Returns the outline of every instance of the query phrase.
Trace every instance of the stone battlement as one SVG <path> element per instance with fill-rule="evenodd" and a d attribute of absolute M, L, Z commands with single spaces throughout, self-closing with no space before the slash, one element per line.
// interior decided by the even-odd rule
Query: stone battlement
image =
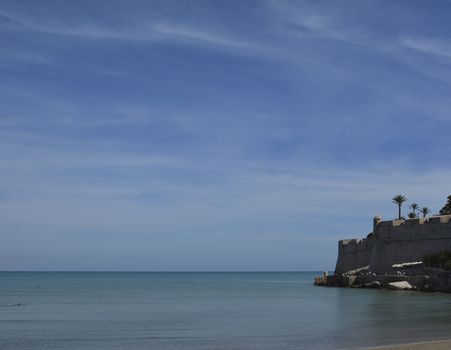
<path fill-rule="evenodd" d="M 445 224 L 451 222 L 451 215 L 444 215 L 440 216 L 434 216 L 426 218 L 419 218 L 395 220 L 383 221 L 375 220 L 381 218 L 377 217 L 375 219 L 373 229 L 376 230 L 380 228 L 398 227 L 403 225 L 412 226 L 427 224 Z"/>
<path fill-rule="evenodd" d="M 370 271 L 380 274 L 391 273 L 391 265 L 412 261 L 419 261 L 426 253 L 432 253 L 444 250 L 451 250 L 451 215 L 445 215 L 426 218 L 418 218 L 402 220 L 396 220 L 382 221 L 380 217 L 375 217 L 373 223 L 373 232 L 368 235 L 367 238 L 357 239 L 348 239 L 339 241 L 339 253 L 335 273 L 343 273 L 363 266 L 370 265 Z"/>

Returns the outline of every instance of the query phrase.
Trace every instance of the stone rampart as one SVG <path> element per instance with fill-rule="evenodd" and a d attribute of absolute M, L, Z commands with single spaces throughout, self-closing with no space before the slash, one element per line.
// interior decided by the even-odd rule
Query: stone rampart
<path fill-rule="evenodd" d="M 365 239 L 359 239 L 339 240 L 339 251 L 338 258 L 336 266 L 335 273 L 342 273 L 359 268 L 365 266 L 369 265 L 369 257 L 371 253 L 373 245 L 373 240 L 367 238 Z"/>
<path fill-rule="evenodd" d="M 393 264 L 416 261 L 421 260 L 424 255 L 428 253 L 432 253 L 444 250 L 451 250 L 451 215 L 426 218 L 419 218 L 404 220 L 381 221 L 377 216 L 374 221 L 373 231 L 367 238 L 358 240 L 357 239 L 343 240 L 339 241 L 339 252 L 335 272 L 338 274 L 368 265 L 370 266 L 370 271 L 379 274 L 391 273 Z"/>

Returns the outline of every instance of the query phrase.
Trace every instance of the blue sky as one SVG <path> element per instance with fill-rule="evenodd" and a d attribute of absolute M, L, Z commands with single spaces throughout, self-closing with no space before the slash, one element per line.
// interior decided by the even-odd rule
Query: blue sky
<path fill-rule="evenodd" d="M 451 2 L 445 1 L 111 1 L 0 1 L 0 270 L 314 270 L 334 268 L 338 239 L 363 236 L 369 232 L 374 214 L 390 219 L 398 213 L 390 198 L 398 192 L 437 213 L 450 193 L 451 155 Z"/>

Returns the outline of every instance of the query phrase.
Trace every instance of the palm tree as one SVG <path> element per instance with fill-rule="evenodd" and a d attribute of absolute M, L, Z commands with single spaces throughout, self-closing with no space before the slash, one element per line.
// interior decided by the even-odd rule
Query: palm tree
<path fill-rule="evenodd" d="M 416 203 L 411 203 L 409 207 L 411 210 L 412 208 L 412 215 L 413 213 L 412 217 L 415 218 L 416 216 L 416 210 L 418 209 L 419 205 Z"/>
<path fill-rule="evenodd" d="M 407 201 L 407 198 L 403 195 L 399 194 L 392 198 L 393 203 L 397 204 L 398 206 L 399 211 L 398 218 L 401 219 L 401 207 L 403 203 Z"/>
<path fill-rule="evenodd" d="M 425 207 L 424 207 L 420 209 L 420 211 L 423 215 L 423 217 L 425 217 L 431 212 L 429 208 Z"/>
<path fill-rule="evenodd" d="M 440 215 L 447 215 L 451 214 L 451 195 L 447 197 L 447 201 L 448 200 L 444 207 L 440 210 Z"/>

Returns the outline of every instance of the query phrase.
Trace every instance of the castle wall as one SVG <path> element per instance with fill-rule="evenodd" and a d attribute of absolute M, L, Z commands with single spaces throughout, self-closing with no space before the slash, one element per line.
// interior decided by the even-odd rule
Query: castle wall
<path fill-rule="evenodd" d="M 451 250 L 451 215 L 432 217 L 428 219 L 420 218 L 404 220 L 382 221 L 375 221 L 373 234 L 368 238 L 360 240 L 343 240 L 339 242 L 339 253 L 336 268 L 336 273 L 341 273 L 368 265 L 370 265 L 370 271 L 379 274 L 383 274 L 392 272 L 392 265 L 398 263 L 417 261 L 421 261 L 423 256 L 428 253 L 432 253 L 447 250 Z"/>
<path fill-rule="evenodd" d="M 370 258 L 370 270 L 378 274 L 383 274 L 392 271 L 391 265 L 406 262 L 421 261 L 425 254 L 437 252 L 445 250 L 451 250 L 451 215 L 445 216 L 432 217 L 427 220 L 423 218 L 389 221 L 382 222 L 374 228 L 374 243 Z"/>
<path fill-rule="evenodd" d="M 339 240 L 339 252 L 335 272 L 337 274 L 339 274 L 362 267 L 369 265 L 370 261 L 370 256 L 372 249 L 372 239 L 352 239 L 348 240 Z"/>

